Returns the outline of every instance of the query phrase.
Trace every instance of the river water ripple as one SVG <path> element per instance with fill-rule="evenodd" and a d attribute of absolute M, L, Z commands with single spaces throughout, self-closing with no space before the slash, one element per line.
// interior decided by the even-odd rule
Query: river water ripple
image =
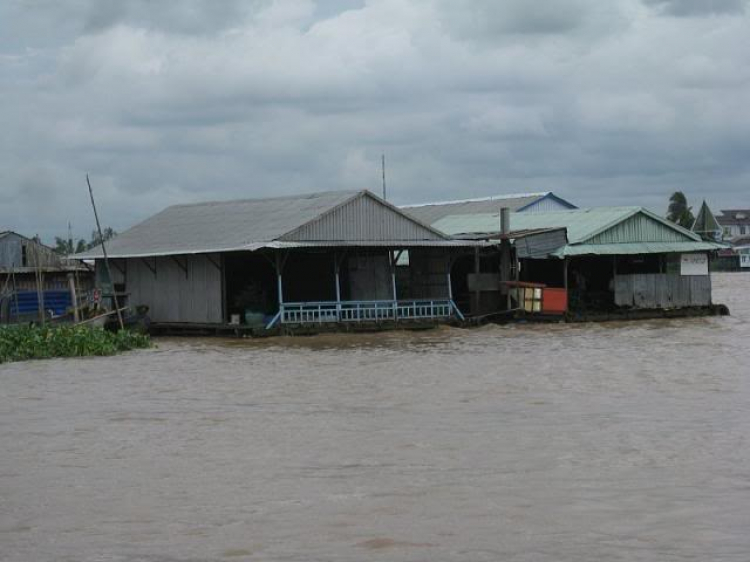
<path fill-rule="evenodd" d="M 750 339 L 750 275 L 726 274 L 715 277 L 715 300 L 730 305 L 732 317 L 586 325 L 527 325 L 268 340 L 159 339 L 157 348 L 116 357 L 41 361 L 0 366 L 0 561 L 143 561 L 328 560 L 615 561 L 750 560 L 750 389 L 747 344 Z"/>

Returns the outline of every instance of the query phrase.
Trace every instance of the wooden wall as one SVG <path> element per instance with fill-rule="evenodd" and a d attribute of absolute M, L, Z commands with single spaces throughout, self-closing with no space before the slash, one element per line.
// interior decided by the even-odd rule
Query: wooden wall
<path fill-rule="evenodd" d="M 223 319 L 222 294 L 222 273 L 213 263 L 221 265 L 221 256 L 217 254 L 150 258 L 136 258 L 111 260 L 114 283 L 125 283 L 125 292 L 129 294 L 129 304 L 134 307 L 140 305 L 146 305 L 150 308 L 148 314 L 153 322 L 221 323 Z M 102 281 L 103 265 L 101 260 L 97 260 L 97 279 L 100 286 Z"/>
<path fill-rule="evenodd" d="M 646 309 L 665 308 L 663 309 L 696 306 L 707 306 L 711 304 L 711 279 L 709 275 L 693 276 L 683 276 L 676 274 L 634 274 L 615 276 L 615 305 Z"/>
<path fill-rule="evenodd" d="M 444 249 L 426 248 L 416 248 L 409 251 L 410 264 L 409 268 L 410 278 L 409 284 L 410 288 L 408 298 L 417 299 L 447 299 L 449 292 L 447 275 L 449 271 L 450 256 Z"/>

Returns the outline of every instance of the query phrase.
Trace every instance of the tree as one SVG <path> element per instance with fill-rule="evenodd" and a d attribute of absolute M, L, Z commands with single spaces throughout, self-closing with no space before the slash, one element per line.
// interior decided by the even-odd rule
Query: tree
<path fill-rule="evenodd" d="M 102 240 L 105 242 L 115 237 L 117 233 L 110 227 L 105 227 L 102 231 L 102 235 L 101 239 L 97 230 L 92 231 L 91 241 L 87 245 L 87 249 L 91 249 L 101 244 Z"/>
<path fill-rule="evenodd" d="M 67 240 L 63 238 L 55 236 L 55 245 L 54 250 L 57 254 L 64 255 L 68 255 L 73 253 L 73 249 L 72 240 Z"/>
<path fill-rule="evenodd" d="M 66 239 L 61 237 L 55 237 L 55 244 L 54 251 L 60 255 L 68 255 L 81 252 L 98 247 L 101 243 L 99 235 L 97 231 L 92 231 L 91 239 L 88 241 L 80 239 L 76 242 L 71 238 Z M 103 238 L 105 242 L 115 237 L 117 233 L 110 227 L 106 227 L 102 232 Z"/>
<path fill-rule="evenodd" d="M 669 200 L 667 219 L 685 228 L 690 229 L 692 226 L 695 219 L 692 213 L 692 207 L 688 206 L 687 200 L 683 192 L 679 191 L 673 193 Z"/>

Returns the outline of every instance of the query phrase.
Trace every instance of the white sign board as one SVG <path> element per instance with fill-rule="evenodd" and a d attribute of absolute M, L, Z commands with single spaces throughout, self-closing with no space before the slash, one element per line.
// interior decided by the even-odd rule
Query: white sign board
<path fill-rule="evenodd" d="M 707 254 L 697 254 L 681 254 L 681 275 L 685 276 L 702 275 L 708 275 L 708 258 Z"/>
<path fill-rule="evenodd" d="M 740 250 L 740 264 L 742 268 L 750 268 L 750 248 L 744 248 Z"/>

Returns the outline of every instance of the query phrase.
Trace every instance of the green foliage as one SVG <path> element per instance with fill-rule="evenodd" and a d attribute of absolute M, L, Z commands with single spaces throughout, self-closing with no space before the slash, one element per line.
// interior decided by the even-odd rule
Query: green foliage
<path fill-rule="evenodd" d="M 688 206 L 688 203 L 685 194 L 679 191 L 672 194 L 669 200 L 667 219 L 687 229 L 691 229 L 695 219 L 692 213 L 692 207 Z"/>
<path fill-rule="evenodd" d="M 83 326 L 64 325 L 60 326 L 36 326 L 15 325 L 11 326 L 0 326 L 0 363 L 12 361 L 58 357 L 103 356 L 134 349 L 150 347 L 150 338 L 146 335 L 136 333 L 126 330 L 111 332 L 98 328 Z"/>
<path fill-rule="evenodd" d="M 63 238 L 56 236 L 54 250 L 57 254 L 62 255 L 67 255 L 72 253 L 72 241 L 67 240 Z"/>
<path fill-rule="evenodd" d="M 61 237 L 55 237 L 55 242 L 54 251 L 60 255 L 68 255 L 85 251 L 100 246 L 102 237 L 106 243 L 118 234 L 110 226 L 103 229 L 101 238 L 96 230 L 92 231 L 91 238 L 89 241 L 80 238 L 77 242 L 71 239 L 65 239 Z"/>
<path fill-rule="evenodd" d="M 107 242 L 113 238 L 118 234 L 110 227 L 105 227 L 102 232 L 101 238 L 97 230 L 92 231 L 91 240 L 87 245 L 87 249 L 91 249 L 100 245 L 102 241 Z"/>

